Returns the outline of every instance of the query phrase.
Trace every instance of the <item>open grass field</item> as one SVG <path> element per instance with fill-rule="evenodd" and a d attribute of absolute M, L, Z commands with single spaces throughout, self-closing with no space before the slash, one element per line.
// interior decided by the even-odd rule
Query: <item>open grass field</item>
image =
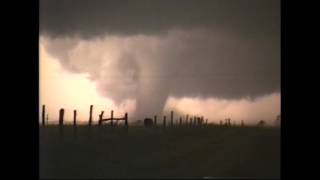
<path fill-rule="evenodd" d="M 135 127 L 129 126 L 128 132 L 124 128 L 96 127 L 78 126 L 75 132 L 72 126 L 67 126 L 63 127 L 63 132 L 59 134 L 59 128 L 56 126 L 49 126 L 45 127 L 40 127 L 40 140 L 39 144 L 40 152 L 40 178 L 190 178 L 231 177 L 274 178 L 280 178 L 280 128 L 244 127 L 222 127 L 216 126 L 202 127 L 156 128 Z"/>

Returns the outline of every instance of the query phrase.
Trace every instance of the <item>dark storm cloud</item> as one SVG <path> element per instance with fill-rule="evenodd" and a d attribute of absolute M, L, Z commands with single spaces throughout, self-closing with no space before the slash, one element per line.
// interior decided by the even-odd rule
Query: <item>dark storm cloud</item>
<path fill-rule="evenodd" d="M 272 37 L 279 37 L 280 13 L 280 0 L 77 0 L 73 1 L 69 0 L 40 0 L 40 30 L 42 34 L 46 34 L 52 36 L 72 36 L 77 35 L 87 38 L 91 38 L 108 33 L 127 35 L 134 34 L 147 34 L 160 33 L 172 28 L 190 28 L 197 27 L 219 29 L 232 33 L 240 34 L 244 36 L 255 36 L 260 35 Z"/>

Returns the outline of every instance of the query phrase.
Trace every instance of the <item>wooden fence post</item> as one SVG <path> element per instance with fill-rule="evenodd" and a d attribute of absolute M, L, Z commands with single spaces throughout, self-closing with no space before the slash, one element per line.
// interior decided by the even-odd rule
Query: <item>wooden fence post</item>
<path fill-rule="evenodd" d="M 124 120 L 125 118 L 125 126 L 127 129 L 128 125 L 128 113 L 126 111 L 125 116 Z"/>
<path fill-rule="evenodd" d="M 92 124 L 92 117 L 93 105 L 90 105 L 90 109 L 89 122 L 89 126 L 93 125 Z"/>
<path fill-rule="evenodd" d="M 46 119 L 46 123 L 48 126 L 48 115 L 47 113 Z"/>
<path fill-rule="evenodd" d="M 101 111 L 101 114 L 99 116 L 99 120 L 98 124 L 99 126 L 103 123 L 102 122 L 104 111 Z"/>
<path fill-rule="evenodd" d="M 78 111 L 74 110 L 73 117 L 73 125 L 75 128 L 76 124 L 76 120 L 77 112 Z"/>
<path fill-rule="evenodd" d="M 45 126 L 45 105 L 42 105 L 42 125 Z"/>
<path fill-rule="evenodd" d="M 180 116 L 179 122 L 179 126 L 182 126 L 182 117 Z"/>
<path fill-rule="evenodd" d="M 111 111 L 111 125 L 113 128 L 113 115 L 114 111 L 112 109 Z"/>
<path fill-rule="evenodd" d="M 63 126 L 64 116 L 64 110 L 62 107 L 59 112 L 59 126 L 62 127 Z"/>
<path fill-rule="evenodd" d="M 76 121 L 77 115 L 77 110 L 74 110 L 73 113 L 73 135 L 75 139 L 77 136 L 76 137 L 77 133 L 77 126 L 75 125 L 77 125 Z"/>
<path fill-rule="evenodd" d="M 166 116 L 164 116 L 163 121 L 163 126 L 165 129 L 166 125 Z"/>
<path fill-rule="evenodd" d="M 171 119 L 170 124 L 172 128 L 173 126 L 173 111 L 171 111 Z"/>

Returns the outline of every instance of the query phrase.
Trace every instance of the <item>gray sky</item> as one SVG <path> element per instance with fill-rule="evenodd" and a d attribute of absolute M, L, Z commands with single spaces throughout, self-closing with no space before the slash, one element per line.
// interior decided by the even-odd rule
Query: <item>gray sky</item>
<path fill-rule="evenodd" d="M 79 0 L 75 1 L 55 0 L 40 0 L 40 25 L 41 33 L 46 33 L 52 36 L 72 36 L 77 34 L 83 37 L 93 38 L 101 34 L 109 33 L 125 35 L 138 34 L 153 34 L 165 32 L 169 29 L 176 28 L 188 28 L 199 27 L 208 28 L 238 35 L 246 38 L 263 36 L 267 36 L 270 42 L 279 39 L 280 15 L 280 0 L 132 0 Z"/>

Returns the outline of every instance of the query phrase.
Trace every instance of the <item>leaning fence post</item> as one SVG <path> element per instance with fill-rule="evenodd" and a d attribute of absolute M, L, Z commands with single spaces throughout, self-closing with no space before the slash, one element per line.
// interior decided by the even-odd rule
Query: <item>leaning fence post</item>
<path fill-rule="evenodd" d="M 90 105 L 90 109 L 89 122 L 89 126 L 91 126 L 92 122 L 92 115 L 93 105 Z"/>
<path fill-rule="evenodd" d="M 44 127 L 45 123 L 45 105 L 42 105 L 42 124 Z"/>
<path fill-rule="evenodd" d="M 73 117 L 73 125 L 75 128 L 76 124 L 76 120 L 77 112 L 78 111 L 74 110 Z"/>
<path fill-rule="evenodd" d="M 99 127 L 102 123 L 102 121 L 104 112 L 103 110 L 99 116 L 99 123 L 98 121 Z"/>
<path fill-rule="evenodd" d="M 111 110 L 111 126 L 113 126 L 113 112 L 115 111 Z"/>

